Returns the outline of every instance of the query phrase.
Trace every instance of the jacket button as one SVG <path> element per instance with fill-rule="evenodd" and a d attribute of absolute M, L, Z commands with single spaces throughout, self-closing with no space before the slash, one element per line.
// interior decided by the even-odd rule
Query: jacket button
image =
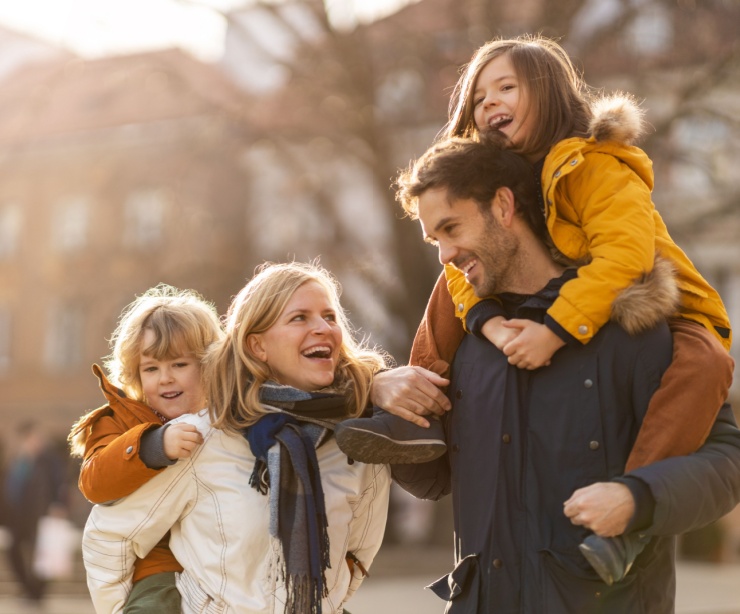
<path fill-rule="evenodd" d="M 459 452 L 459 448 L 460 449 L 458 444 L 453 444 L 452 447 L 452 451 L 455 452 Z"/>
<path fill-rule="evenodd" d="M 598 450 L 600 446 L 599 442 L 597 441 L 591 441 L 589 444 L 589 448 L 592 450 Z"/>
<path fill-rule="evenodd" d="M 463 393 L 461 389 L 457 389 L 455 395 L 456 399 L 460 399 L 463 397 Z"/>
<path fill-rule="evenodd" d="M 511 436 L 508 434 L 504 434 L 502 437 L 502 441 L 507 444 L 511 442 Z"/>
<path fill-rule="evenodd" d="M 463 312 L 464 310 L 464 305 L 463 303 L 459 303 L 458 306 L 458 310 L 459 312 Z"/>
<path fill-rule="evenodd" d="M 503 566 L 503 564 L 502 560 L 497 558 L 498 559 L 494 559 L 492 564 L 494 568 L 499 569 Z"/>
<path fill-rule="evenodd" d="M 561 171 L 559 170 L 554 173 L 554 177 L 556 178 L 560 177 L 561 173 Z"/>
<path fill-rule="evenodd" d="M 586 335 L 588 332 L 588 327 L 585 325 L 580 325 L 578 328 L 578 333 L 581 335 Z"/>
<path fill-rule="evenodd" d="M 586 379 L 584 382 L 584 387 L 587 388 L 591 388 L 593 385 L 593 381 L 590 379 Z"/>
<path fill-rule="evenodd" d="M 128 455 L 129 454 L 133 452 L 133 446 L 128 446 L 125 451 Z"/>
<path fill-rule="evenodd" d="M 573 159 L 570 163 L 571 166 L 575 166 L 577 163 L 577 159 Z"/>

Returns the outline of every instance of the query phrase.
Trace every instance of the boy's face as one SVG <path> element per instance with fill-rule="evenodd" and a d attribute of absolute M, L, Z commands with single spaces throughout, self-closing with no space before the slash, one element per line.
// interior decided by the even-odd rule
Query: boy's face
<path fill-rule="evenodd" d="M 192 355 L 188 355 L 159 360 L 142 353 L 140 357 L 139 374 L 141 380 L 143 393 L 148 405 L 169 420 L 187 413 L 194 413 L 206 407 L 205 393 L 202 387 L 200 362 Z M 155 340 L 154 332 L 147 328 L 142 341 L 142 348 L 150 347 Z"/>

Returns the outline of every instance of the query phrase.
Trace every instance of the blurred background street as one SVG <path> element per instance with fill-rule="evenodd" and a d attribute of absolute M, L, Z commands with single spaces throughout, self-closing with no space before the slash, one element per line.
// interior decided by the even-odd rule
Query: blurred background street
<path fill-rule="evenodd" d="M 442 547 L 393 546 L 382 549 L 368 578 L 348 605 L 352 614 L 442 614 L 445 605 L 424 586 L 437 578 L 447 571 L 451 558 L 451 550 Z M 678 564 L 677 614 L 740 614 L 740 564 L 721 564 L 685 562 Z M 0 562 L 0 614 L 94 614 L 81 574 L 76 576 L 74 581 L 54 583 L 50 589 L 48 597 L 39 607 L 32 606 L 14 596 L 15 588 L 7 573 L 7 568 Z"/>

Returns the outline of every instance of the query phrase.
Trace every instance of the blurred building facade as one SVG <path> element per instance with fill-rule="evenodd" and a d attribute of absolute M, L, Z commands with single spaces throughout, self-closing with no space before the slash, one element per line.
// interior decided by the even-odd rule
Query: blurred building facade
<path fill-rule="evenodd" d="M 240 117 L 245 97 L 218 72 L 176 50 L 92 61 L 75 60 L 49 63 L 18 72 L 0 90 L 0 337 L 0 418 L 6 425 L 31 414 L 62 434 L 79 414 L 100 404 L 100 396 L 89 367 L 108 353 L 107 342 L 122 307 L 149 287 L 160 282 L 198 289 L 222 309 L 257 262 L 248 238 L 255 234 L 244 198 L 246 177 L 238 156 L 246 129 Z"/>

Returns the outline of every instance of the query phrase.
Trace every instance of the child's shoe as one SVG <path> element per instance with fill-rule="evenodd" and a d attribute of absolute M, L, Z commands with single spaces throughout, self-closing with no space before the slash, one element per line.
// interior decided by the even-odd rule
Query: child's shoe
<path fill-rule="evenodd" d="M 410 464 L 427 462 L 440 457 L 446 450 L 442 422 L 436 419 L 430 419 L 430 428 L 424 428 L 402 418 L 376 408 L 372 417 L 349 419 L 338 423 L 335 429 L 335 435 L 339 448 L 349 457 L 359 462 L 377 464 Z"/>
<path fill-rule="evenodd" d="M 579 549 L 604 582 L 609 586 L 622 580 L 629 571 L 636 558 L 642 551 L 649 540 L 647 536 L 635 534 L 630 534 L 607 538 L 592 534 L 585 539 L 583 543 L 579 545 Z"/>

